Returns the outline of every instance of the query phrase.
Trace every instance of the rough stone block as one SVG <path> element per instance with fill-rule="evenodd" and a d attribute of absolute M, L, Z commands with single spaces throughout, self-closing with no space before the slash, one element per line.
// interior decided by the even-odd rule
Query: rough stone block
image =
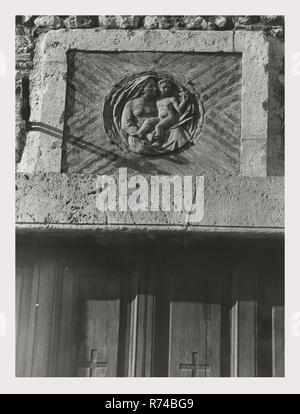
<path fill-rule="evenodd" d="M 276 26 L 284 26 L 284 16 L 280 15 L 264 15 L 266 16 L 262 16 L 261 20 L 265 25 Z"/>
<path fill-rule="evenodd" d="M 249 15 L 245 16 L 237 16 L 235 17 L 235 21 L 237 25 L 245 25 L 243 26 L 251 25 L 259 23 L 261 19 L 260 16 L 252 16 Z"/>
<path fill-rule="evenodd" d="M 68 16 L 68 18 L 64 19 L 64 24 L 67 29 L 89 28 L 95 27 L 97 24 L 97 18 L 92 16 L 83 16 L 71 15 L 73 16 Z"/>
<path fill-rule="evenodd" d="M 107 229 L 116 224 L 138 229 L 140 225 L 153 229 L 156 225 L 158 230 L 163 226 L 177 225 L 179 230 L 183 232 L 187 231 L 187 227 L 195 228 L 195 231 L 206 231 L 210 228 L 214 228 L 214 232 L 223 231 L 225 227 L 229 233 L 231 228 L 244 233 L 246 228 L 250 231 L 264 232 L 268 228 L 270 232 L 284 229 L 284 179 L 275 177 L 256 178 L 238 177 L 227 177 L 205 176 L 204 191 L 205 201 L 203 222 L 195 224 L 185 222 L 185 215 L 174 214 L 174 212 L 151 212 L 101 213 L 96 209 L 96 184 L 98 177 L 94 175 L 77 174 L 72 175 L 51 173 L 47 174 L 18 174 L 16 180 L 17 193 L 16 198 L 16 225 L 29 224 L 46 225 L 48 229 L 68 224 L 77 226 L 100 225 Z"/>
<path fill-rule="evenodd" d="M 19 54 L 29 53 L 33 51 L 34 47 L 34 42 L 32 36 L 28 33 L 22 28 L 17 28 L 16 32 L 15 43 L 15 50 L 16 56 L 21 55 Z"/>
<path fill-rule="evenodd" d="M 117 28 L 124 29 L 135 29 L 141 26 L 142 19 L 140 16 L 134 15 L 113 15 L 111 16 L 98 16 L 99 26 L 104 28 L 111 29 Z"/>
<path fill-rule="evenodd" d="M 166 16 L 148 15 L 150 16 L 145 16 L 143 24 L 144 29 L 170 29 L 173 25 L 173 23 L 174 19 L 170 17 Z"/>
<path fill-rule="evenodd" d="M 183 20 L 183 23 L 186 29 L 191 30 L 207 30 L 208 28 L 208 20 L 205 18 L 201 16 L 191 16 L 187 15 L 189 16 L 185 16 Z"/>
<path fill-rule="evenodd" d="M 114 29 L 118 28 L 117 21 L 117 16 L 113 15 L 102 15 L 98 16 L 98 22 L 100 27 L 106 29 Z"/>
<path fill-rule="evenodd" d="M 267 175 L 267 143 L 266 139 L 254 139 L 245 139 L 242 141 L 241 156 L 241 175 L 248 177 L 263 177 Z"/>
<path fill-rule="evenodd" d="M 221 30 L 228 30 L 233 28 L 233 24 L 232 19 L 228 16 L 215 16 L 217 17 L 213 18 L 213 21 L 217 28 Z"/>
<path fill-rule="evenodd" d="M 38 28 L 57 29 L 61 28 L 63 25 L 63 21 L 61 17 L 53 15 L 44 15 L 46 16 L 41 16 L 37 17 L 34 21 L 35 26 Z"/>

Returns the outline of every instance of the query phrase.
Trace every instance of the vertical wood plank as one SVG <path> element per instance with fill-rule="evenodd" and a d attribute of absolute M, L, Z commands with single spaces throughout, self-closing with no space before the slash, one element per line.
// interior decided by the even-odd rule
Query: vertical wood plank
<path fill-rule="evenodd" d="M 272 371 L 273 377 L 285 377 L 285 355 L 284 332 L 284 310 L 283 306 L 275 306 L 273 309 L 273 313 L 272 317 L 273 321 L 272 328 L 273 328 L 272 347 L 273 352 L 272 357 Z"/>
<path fill-rule="evenodd" d="M 165 261 L 161 260 L 157 262 L 157 271 L 156 290 L 155 319 L 154 352 L 154 357 L 153 366 L 154 364 L 153 375 L 156 377 L 168 377 L 169 355 L 170 349 L 169 345 L 170 339 L 170 314 L 171 302 L 170 295 L 171 297 L 170 286 L 170 276 L 166 268 Z"/>
<path fill-rule="evenodd" d="M 270 255 L 266 252 L 259 257 L 257 288 L 257 377 L 272 377 L 272 308 L 274 301 L 274 262 L 275 258 Z"/>
<path fill-rule="evenodd" d="M 36 310 L 39 275 L 39 264 L 32 261 L 27 264 L 25 259 L 20 264 L 16 269 L 16 377 L 24 377 L 31 376 L 32 372 L 33 348 L 34 344 L 35 328 Z"/>
<path fill-rule="evenodd" d="M 203 266 L 200 271 L 193 262 L 188 264 L 179 264 L 175 267 L 170 267 L 169 282 L 170 290 L 172 295 L 170 305 L 170 339 L 169 362 L 169 376 L 174 377 L 187 377 L 198 376 L 207 377 L 212 369 L 212 362 L 209 358 L 208 349 L 208 330 L 212 328 L 208 321 L 211 304 L 210 301 L 210 285 L 208 281 L 207 267 Z M 188 279 L 184 276 L 189 275 Z"/>
<path fill-rule="evenodd" d="M 239 271 L 239 302 L 238 341 L 238 377 L 255 377 L 257 372 L 256 368 L 257 366 L 257 305 L 256 301 L 257 289 L 257 268 L 254 260 L 252 261 L 244 259 L 240 262 Z"/>
<path fill-rule="evenodd" d="M 54 296 L 55 278 L 56 272 L 55 257 L 52 255 L 45 252 L 41 257 L 38 302 L 36 321 L 35 339 L 34 348 L 34 353 L 32 371 L 32 376 L 39 377 L 44 377 L 49 376 L 49 367 L 51 348 L 52 321 Z"/>
<path fill-rule="evenodd" d="M 221 374 L 221 359 L 222 355 L 221 342 L 221 315 L 222 305 L 221 292 L 222 280 L 224 276 L 220 271 L 213 266 L 209 270 L 209 279 L 208 288 L 210 292 L 209 298 L 210 298 L 208 317 L 207 324 L 208 324 L 207 331 L 207 361 L 210 365 L 210 370 L 207 371 L 207 376 L 212 377 L 219 377 Z M 223 272 L 227 271 L 223 268 Z"/>
<path fill-rule="evenodd" d="M 126 298 L 127 304 L 126 308 L 127 316 L 126 333 L 125 331 L 126 339 L 126 346 L 125 350 L 126 354 L 125 365 L 125 376 L 133 377 L 135 376 L 136 368 L 137 339 L 138 304 L 139 298 L 137 293 L 138 289 L 139 273 L 138 268 L 135 268 L 134 273 L 132 279 L 132 283 L 126 284 Z"/>
<path fill-rule="evenodd" d="M 129 354 L 128 361 L 129 359 L 128 366 L 128 377 L 135 377 L 136 357 L 137 335 L 137 319 L 138 311 L 137 313 L 138 305 L 138 296 L 136 295 L 128 307 L 129 330 L 128 333 L 128 346 Z"/>
<path fill-rule="evenodd" d="M 95 373 L 96 377 L 117 377 L 118 341 L 120 330 L 120 279 L 113 276 L 106 278 L 97 278 L 90 287 L 89 297 L 85 298 L 84 311 L 85 326 L 82 331 L 84 339 L 82 341 L 82 351 L 78 363 L 80 372 L 82 362 L 85 363 L 91 359 L 91 353 L 93 349 L 97 349 L 97 363 L 100 364 Z M 99 292 L 99 297 L 96 296 L 95 292 Z M 84 280 L 83 283 L 89 283 Z"/>
<path fill-rule="evenodd" d="M 139 271 L 138 307 L 137 308 L 137 333 L 136 356 L 135 376 L 140 377 L 150 377 L 153 373 L 153 363 L 154 341 L 154 327 L 155 309 L 154 286 L 156 278 L 156 266 L 147 261 L 140 264 Z"/>
<path fill-rule="evenodd" d="M 75 360 L 74 353 L 74 349 L 72 346 L 72 341 L 74 341 L 72 322 L 74 307 L 74 278 L 71 269 L 64 267 L 58 271 L 59 287 L 61 291 L 60 295 L 56 295 L 56 300 L 55 307 L 59 318 L 59 322 L 57 326 L 58 331 L 57 334 L 57 351 L 55 369 L 55 376 L 61 377 L 74 375 L 74 369 L 77 370 L 74 366 Z"/>
<path fill-rule="evenodd" d="M 232 278 L 231 297 L 232 298 L 231 319 L 230 333 L 231 339 L 231 360 L 230 377 L 238 377 L 239 368 L 238 361 L 238 356 L 239 348 L 238 350 L 239 342 L 239 299 L 239 291 L 238 293 L 239 285 L 239 267 L 235 266 L 233 270 Z"/>
<path fill-rule="evenodd" d="M 275 275 L 275 279 L 274 284 L 275 294 L 274 303 L 272 311 L 272 371 L 273 377 L 285 377 L 285 319 L 284 304 L 285 300 L 284 298 L 285 294 L 284 273 L 284 267 L 283 258 L 280 254 L 277 264 Z"/>
<path fill-rule="evenodd" d="M 124 359 L 119 357 L 119 353 L 123 353 L 123 349 L 119 349 L 119 339 L 121 328 L 121 307 L 121 281 L 119 269 L 113 267 L 99 266 L 90 269 L 88 263 L 80 262 L 81 267 L 64 269 L 63 276 L 62 294 L 60 318 L 58 356 L 56 373 L 60 376 L 90 376 L 93 352 L 96 352 L 95 368 L 92 376 L 101 377 L 116 377 L 118 373 L 118 362 Z"/>

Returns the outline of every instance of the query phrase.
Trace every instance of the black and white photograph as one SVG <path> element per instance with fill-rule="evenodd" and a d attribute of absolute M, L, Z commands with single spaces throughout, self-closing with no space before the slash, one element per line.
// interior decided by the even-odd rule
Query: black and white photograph
<path fill-rule="evenodd" d="M 75 16 L 41 15 L 37 16 L 16 16 L 16 228 L 17 256 L 16 279 L 16 377 L 284 377 L 284 371 L 284 86 L 284 16 L 110 15 Z"/>
<path fill-rule="evenodd" d="M 0 77 L 3 142 L 1 169 L 2 174 L 0 312 L 0 394 L 98 394 L 100 408 L 136 411 L 161 408 L 201 409 L 200 394 L 262 394 L 298 393 L 299 373 L 300 308 L 298 276 L 299 246 L 299 139 L 300 48 L 297 44 L 297 7 L 270 1 L 260 5 L 257 0 L 247 7 L 232 0 L 202 4 L 196 2 L 143 5 L 138 1 L 76 4 L 38 4 L 33 0 L 23 7 L 17 1 L 3 7 L 3 22 L 0 26 Z"/>

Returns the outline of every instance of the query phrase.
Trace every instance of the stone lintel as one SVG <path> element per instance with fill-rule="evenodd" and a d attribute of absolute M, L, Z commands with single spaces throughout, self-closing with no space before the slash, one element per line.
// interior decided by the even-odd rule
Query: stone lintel
<path fill-rule="evenodd" d="M 204 182 L 204 216 L 201 222 L 186 221 L 186 213 L 159 211 L 160 212 L 143 211 L 133 212 L 129 210 L 125 212 L 99 212 L 96 205 L 98 175 L 76 174 L 70 175 L 58 173 L 48 173 L 22 174 L 18 173 L 16 180 L 17 191 L 16 200 L 16 220 L 17 226 L 45 226 L 49 229 L 62 228 L 74 228 L 78 225 L 78 230 L 95 226 L 108 231 L 115 226 L 119 228 L 169 230 L 173 228 L 182 231 L 203 231 L 224 232 L 224 228 L 231 232 L 239 231 L 244 234 L 253 232 L 282 232 L 284 227 L 284 179 L 279 177 L 238 177 L 206 176 Z"/>

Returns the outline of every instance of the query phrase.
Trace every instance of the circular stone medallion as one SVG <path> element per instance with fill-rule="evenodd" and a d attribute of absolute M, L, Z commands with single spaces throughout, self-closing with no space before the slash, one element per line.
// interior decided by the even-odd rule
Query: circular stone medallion
<path fill-rule="evenodd" d="M 112 89 L 105 100 L 103 113 L 103 117 L 105 130 L 112 142 L 119 146 L 135 153 L 153 156 L 160 156 L 180 151 L 189 147 L 200 134 L 204 119 L 202 106 L 199 95 L 194 87 L 188 83 L 184 83 L 165 72 L 152 70 L 134 74 L 121 79 Z"/>

